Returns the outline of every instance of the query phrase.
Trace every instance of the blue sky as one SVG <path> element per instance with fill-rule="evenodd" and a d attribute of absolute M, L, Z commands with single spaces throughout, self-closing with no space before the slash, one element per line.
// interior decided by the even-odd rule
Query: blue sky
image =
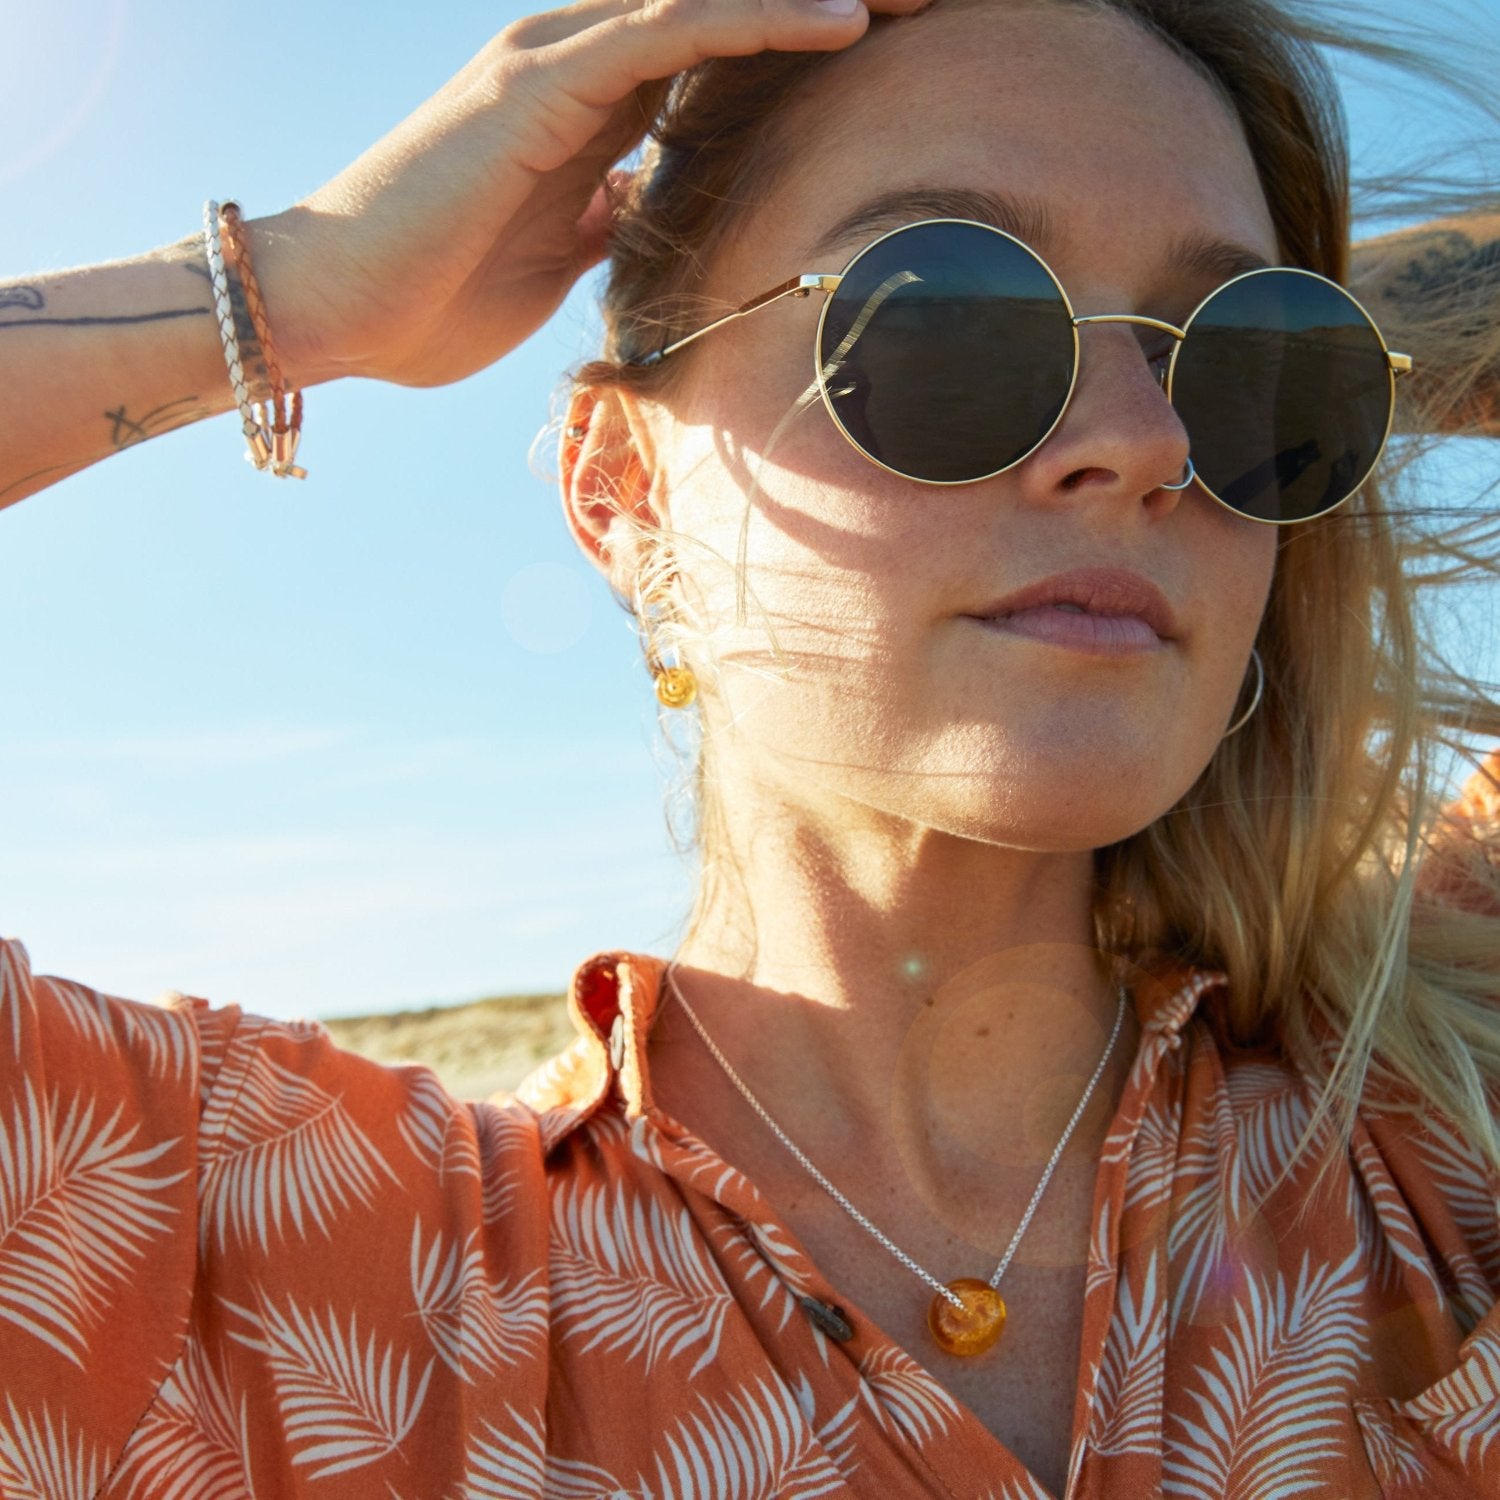
<path fill-rule="evenodd" d="M 305 483 L 279 483 L 247 466 L 232 415 L 148 442 L 0 514 L 6 717 L 0 728 L 6 819 L 0 846 L 0 933 L 25 940 L 37 968 L 142 999 L 170 986 L 274 1016 L 339 1014 L 562 986 L 584 956 L 608 946 L 671 953 L 690 897 L 691 871 L 667 845 L 661 791 L 672 766 L 631 625 L 574 547 L 533 445 L 563 371 L 594 349 L 589 277 L 545 330 L 500 364 L 454 387 L 420 392 L 360 381 L 316 387 L 306 395 Z M 453 0 L 436 7 L 303 0 L 292 13 L 156 0 L 53 0 L 11 8 L 0 58 L 0 276 L 130 256 L 194 231 L 205 197 L 237 198 L 251 217 L 279 210 L 332 176 L 436 89 L 524 6 Z M 1391 163 L 1452 131 L 1453 122 L 1371 74 L 1350 92 L 1357 164 Z M 1470 661 L 1487 670 L 1495 635 L 1487 600 L 1461 631 Z M 1500 0 L 1465 8 L 1494 38 Z M 1493 444 L 1473 444 L 1466 462 L 1494 473 Z"/>

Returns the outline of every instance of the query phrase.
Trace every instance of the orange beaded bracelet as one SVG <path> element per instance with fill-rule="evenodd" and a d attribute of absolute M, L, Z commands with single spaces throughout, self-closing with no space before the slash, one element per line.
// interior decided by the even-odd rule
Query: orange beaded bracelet
<path fill-rule="evenodd" d="M 306 471 L 293 463 L 300 440 L 303 410 L 302 390 L 292 391 L 289 416 L 285 382 L 276 354 L 262 295 L 252 264 L 248 238 L 242 231 L 242 217 L 239 205 L 231 200 L 221 204 L 220 212 L 224 241 L 234 263 L 245 292 L 247 308 L 261 348 L 271 389 L 271 399 L 263 403 L 269 420 L 262 423 L 271 435 L 272 461 L 270 467 L 280 477 L 306 477 Z"/>

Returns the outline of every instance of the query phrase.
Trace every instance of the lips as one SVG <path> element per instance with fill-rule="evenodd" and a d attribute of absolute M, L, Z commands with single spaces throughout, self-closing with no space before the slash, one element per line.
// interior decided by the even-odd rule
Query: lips
<path fill-rule="evenodd" d="M 1174 639 L 1179 630 L 1171 607 L 1162 591 L 1138 573 L 1116 568 L 1088 567 L 1055 574 L 1016 591 L 974 612 L 974 618 L 998 620 L 1027 611 L 1062 605 L 1073 606 L 1090 615 L 1106 617 L 1133 617 L 1144 622 L 1161 639 Z"/>

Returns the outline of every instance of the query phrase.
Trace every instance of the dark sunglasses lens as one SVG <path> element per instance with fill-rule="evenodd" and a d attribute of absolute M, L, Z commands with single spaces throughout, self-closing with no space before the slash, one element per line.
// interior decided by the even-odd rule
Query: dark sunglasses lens
<path fill-rule="evenodd" d="M 1353 300 L 1332 284 L 1311 275 L 1278 269 L 1254 273 L 1222 287 L 1193 318 L 1173 369 L 1172 399 L 1188 433 L 1197 475 L 1216 497 L 1249 517 L 1278 522 L 1304 520 L 1330 510 L 1355 493 L 1369 475 L 1384 445 L 1391 418 L 1393 379 L 1387 354 L 1373 325 Z"/>
<path fill-rule="evenodd" d="M 817 356 L 834 416 L 852 440 L 876 461 L 910 478 L 955 484 L 983 478 L 1021 460 L 1049 433 L 1061 414 L 1073 379 L 1075 340 L 1065 301 L 1044 265 L 1020 244 L 984 226 L 942 220 L 896 231 L 860 254 L 825 307 Z"/>

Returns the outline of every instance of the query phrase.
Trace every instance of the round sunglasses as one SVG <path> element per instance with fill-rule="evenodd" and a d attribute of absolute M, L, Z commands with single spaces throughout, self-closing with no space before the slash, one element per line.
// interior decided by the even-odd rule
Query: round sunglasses
<path fill-rule="evenodd" d="M 1227 281 L 1202 300 L 1182 327 L 1134 313 L 1076 316 L 1060 281 L 1039 254 L 1013 235 L 975 220 L 942 218 L 918 221 L 884 234 L 857 252 L 839 274 L 803 273 L 634 363 L 652 365 L 714 329 L 780 299 L 826 293 L 815 335 L 815 372 L 824 405 L 842 434 L 871 461 L 903 477 L 934 485 L 970 484 L 1008 471 L 1036 451 L 1061 422 L 1077 385 L 1080 326 L 1119 322 L 1157 331 L 1174 341 L 1160 380 L 1190 439 L 1189 477 L 1177 489 L 1195 481 L 1216 501 L 1243 517 L 1272 524 L 1289 524 L 1326 514 L 1353 496 L 1371 474 L 1391 434 L 1397 377 L 1412 369 L 1410 357 L 1392 352 L 1370 315 L 1346 290 L 1316 272 L 1280 267 L 1251 270 Z"/>

